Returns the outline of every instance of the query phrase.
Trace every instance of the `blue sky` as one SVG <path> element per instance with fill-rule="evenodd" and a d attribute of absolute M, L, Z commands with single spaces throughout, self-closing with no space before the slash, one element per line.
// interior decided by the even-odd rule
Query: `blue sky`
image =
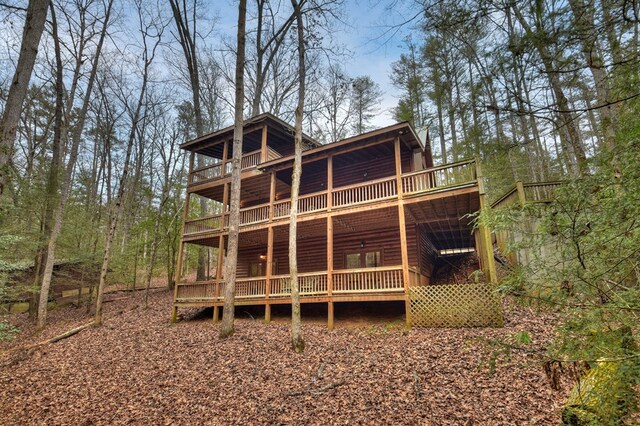
<path fill-rule="evenodd" d="M 396 106 L 398 99 L 389 77 L 392 63 L 398 60 L 402 51 L 403 40 L 412 30 L 411 25 L 406 25 L 397 30 L 389 27 L 407 20 L 415 14 L 415 10 L 410 10 L 411 1 L 375 0 L 345 0 L 342 13 L 344 23 L 338 26 L 334 37 L 350 51 L 342 64 L 350 76 L 368 75 L 379 84 L 384 93 L 379 112 L 373 124 L 380 127 L 394 123 L 390 110 Z M 235 36 L 237 15 L 237 5 L 235 1 L 226 0 L 212 7 L 218 16 L 216 28 L 230 36 Z M 388 6 L 393 3 L 393 7 Z"/>

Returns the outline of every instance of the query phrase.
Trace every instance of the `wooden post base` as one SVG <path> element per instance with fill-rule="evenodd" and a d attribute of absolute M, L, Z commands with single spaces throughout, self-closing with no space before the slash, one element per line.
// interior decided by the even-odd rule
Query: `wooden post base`
<path fill-rule="evenodd" d="M 178 318 L 178 310 L 177 306 L 173 306 L 175 307 L 172 307 L 171 320 L 172 323 L 176 323 Z"/>
<path fill-rule="evenodd" d="M 410 330 L 411 328 L 411 318 L 410 301 L 409 297 L 407 294 L 405 301 L 405 308 L 406 330 Z"/>
<path fill-rule="evenodd" d="M 219 308 L 218 306 L 214 306 L 213 311 L 213 322 L 215 323 L 219 322 Z"/>
<path fill-rule="evenodd" d="M 271 305 L 267 303 L 265 306 L 265 313 L 264 322 L 268 324 L 269 323 L 271 322 Z"/>
<path fill-rule="evenodd" d="M 330 331 L 334 330 L 334 303 L 332 302 L 328 302 L 328 321 L 327 326 Z"/>

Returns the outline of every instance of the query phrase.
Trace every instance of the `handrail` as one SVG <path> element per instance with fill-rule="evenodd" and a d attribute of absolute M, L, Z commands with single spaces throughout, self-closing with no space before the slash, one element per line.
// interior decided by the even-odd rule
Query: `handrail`
<path fill-rule="evenodd" d="M 359 183 L 342 186 L 337 187 L 333 187 L 333 191 L 339 191 L 343 190 L 352 189 L 364 186 L 371 185 L 388 181 L 395 181 L 396 178 L 394 174 L 393 176 L 385 177 L 377 179 Z"/>
<path fill-rule="evenodd" d="M 372 272 L 402 270 L 402 265 L 397 265 L 395 266 L 383 266 L 375 267 L 359 268 L 351 269 L 333 270 L 333 274 L 349 273 Z"/>
<path fill-rule="evenodd" d="M 529 187 L 548 186 L 559 186 L 565 183 L 564 181 L 545 181 L 543 182 L 535 182 L 523 183 L 524 188 L 525 187 Z"/>
<path fill-rule="evenodd" d="M 491 208 L 493 208 L 502 202 L 510 196 L 517 191 L 517 186 L 513 185 L 510 189 L 499 198 L 491 204 Z"/>
<path fill-rule="evenodd" d="M 462 160 L 457 162 L 444 164 L 442 165 L 417 171 L 404 173 L 403 172 L 402 177 L 408 177 L 419 174 L 437 171 L 449 168 L 457 167 L 465 165 L 469 165 L 475 163 L 476 159 L 470 159 L 466 160 Z"/>

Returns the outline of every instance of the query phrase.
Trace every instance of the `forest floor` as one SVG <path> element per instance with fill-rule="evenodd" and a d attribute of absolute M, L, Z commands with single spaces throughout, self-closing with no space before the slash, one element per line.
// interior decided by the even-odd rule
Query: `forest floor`
<path fill-rule="evenodd" d="M 337 329 L 330 333 L 320 321 L 308 320 L 304 327 L 306 350 L 301 356 L 289 351 L 289 324 L 281 319 L 268 324 L 252 319 L 239 308 L 235 336 L 221 342 L 218 338 L 218 325 L 191 310 L 177 325 L 169 322 L 171 293 L 157 290 L 151 294 L 149 310 L 142 309 L 142 292 L 122 299 L 122 293 L 107 296 L 116 300 L 105 304 L 106 323 L 100 328 L 90 327 L 67 339 L 27 350 L 29 346 L 92 320 L 82 308 L 65 307 L 51 311 L 49 328 L 37 333 L 24 314 L 1 316 L 22 329 L 13 341 L 0 343 L 0 424 L 409 424 L 438 425 L 554 425 L 560 422 L 561 409 L 572 383 L 565 377 L 559 390 L 552 389 L 537 358 L 518 351 L 508 359 L 500 358 L 492 374 L 487 364 L 486 340 L 507 337 L 525 329 L 533 337 L 532 348 L 541 348 L 552 336 L 553 315 L 542 315 L 529 309 L 507 305 L 506 327 L 499 329 L 413 329 L 406 334 L 398 320 L 368 322 L 359 318 L 336 322 Z"/>

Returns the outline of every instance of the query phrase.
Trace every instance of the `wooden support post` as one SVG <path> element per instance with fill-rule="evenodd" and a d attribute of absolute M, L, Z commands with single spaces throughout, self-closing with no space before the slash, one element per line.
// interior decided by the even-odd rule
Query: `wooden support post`
<path fill-rule="evenodd" d="M 222 167 L 220 175 L 221 177 L 226 175 L 226 163 L 228 159 L 228 150 L 229 142 L 227 139 L 223 144 L 223 150 L 222 163 Z"/>
<path fill-rule="evenodd" d="M 218 298 L 220 294 L 220 286 L 222 282 L 222 278 L 224 258 L 224 236 L 220 234 L 219 239 L 218 252 L 216 273 L 216 277 L 214 291 L 214 304 L 216 303 Z M 213 314 L 213 321 L 218 323 L 219 317 L 219 306 L 214 305 Z"/>
<path fill-rule="evenodd" d="M 226 215 L 228 211 L 228 207 L 229 191 L 230 184 L 229 183 L 225 183 L 223 187 L 223 195 L 222 208 L 220 224 L 220 230 L 222 231 L 225 227 Z"/>
<path fill-rule="evenodd" d="M 329 300 L 328 305 L 328 321 L 327 326 L 330 331 L 334 330 L 334 302 Z"/>
<path fill-rule="evenodd" d="M 329 155 L 327 158 L 327 211 L 330 212 L 332 211 L 333 199 L 333 193 L 332 195 L 333 187 L 333 156 Z"/>
<path fill-rule="evenodd" d="M 271 305 L 269 301 L 269 298 L 271 290 L 271 277 L 273 274 L 273 256 L 274 232 L 271 223 L 273 221 L 274 213 L 274 206 L 276 190 L 276 173 L 271 171 L 270 178 L 269 216 L 269 221 L 267 245 L 266 277 L 265 282 L 265 297 L 266 301 L 265 306 L 265 323 L 269 323 L 271 320 Z"/>
<path fill-rule="evenodd" d="M 497 273 L 493 251 L 493 246 L 490 229 L 487 226 L 481 225 L 478 227 L 479 235 L 481 242 L 480 246 L 484 253 L 486 263 L 483 269 L 490 283 L 497 283 Z M 484 181 L 480 164 L 479 159 L 476 159 L 476 165 L 479 193 L 479 205 L 481 210 L 487 208 L 488 204 L 486 200 L 486 192 L 484 186 Z"/>
<path fill-rule="evenodd" d="M 333 217 L 330 213 L 327 217 L 327 293 L 329 298 L 328 307 L 328 326 L 329 330 L 333 330 L 334 326 L 333 315 L 333 244 Z"/>
<path fill-rule="evenodd" d="M 187 186 L 186 190 L 185 201 L 183 209 L 183 218 L 181 228 L 179 248 L 175 274 L 174 283 L 174 297 L 173 299 L 174 303 L 172 308 L 171 321 L 176 323 L 178 316 L 178 308 L 175 304 L 177 299 L 178 291 L 178 286 L 182 278 L 182 273 L 184 258 L 184 242 L 183 240 L 185 224 L 188 218 L 191 193 L 189 191 Z M 195 159 L 195 153 L 191 151 L 189 162 L 188 182 L 190 181 Z"/>
<path fill-rule="evenodd" d="M 327 293 L 329 298 L 328 307 L 328 311 L 327 326 L 329 330 L 334 330 L 334 313 L 333 290 L 333 268 L 334 264 L 333 257 L 333 217 L 331 211 L 332 211 L 333 197 L 333 156 L 329 155 L 327 158 L 327 209 L 328 213 L 327 218 L 327 263 L 326 267 L 327 271 Z"/>
<path fill-rule="evenodd" d="M 399 137 L 396 137 L 394 143 L 396 173 L 398 204 L 398 210 L 401 254 L 402 264 L 403 280 L 405 296 L 406 326 L 408 330 L 411 326 L 410 306 L 409 289 L 409 284 L 410 278 L 409 271 L 408 252 L 406 230 L 406 225 L 402 186 L 402 175 L 401 160 L 400 141 Z"/>
<path fill-rule="evenodd" d="M 518 180 L 517 182 L 516 180 L 516 187 L 519 203 L 520 201 L 521 206 L 524 206 L 526 202 L 526 196 L 524 190 L 524 186 L 522 181 Z"/>
<path fill-rule="evenodd" d="M 261 163 L 263 163 L 267 161 L 267 127 L 265 124 L 262 129 L 261 151 Z"/>
<path fill-rule="evenodd" d="M 271 308 L 269 300 L 269 296 L 271 291 L 271 280 L 273 264 L 273 254 L 274 234 L 273 227 L 270 225 L 268 228 L 267 251 L 266 267 L 265 288 L 265 297 L 266 301 L 265 306 L 265 323 L 269 323 L 271 319 Z"/>

